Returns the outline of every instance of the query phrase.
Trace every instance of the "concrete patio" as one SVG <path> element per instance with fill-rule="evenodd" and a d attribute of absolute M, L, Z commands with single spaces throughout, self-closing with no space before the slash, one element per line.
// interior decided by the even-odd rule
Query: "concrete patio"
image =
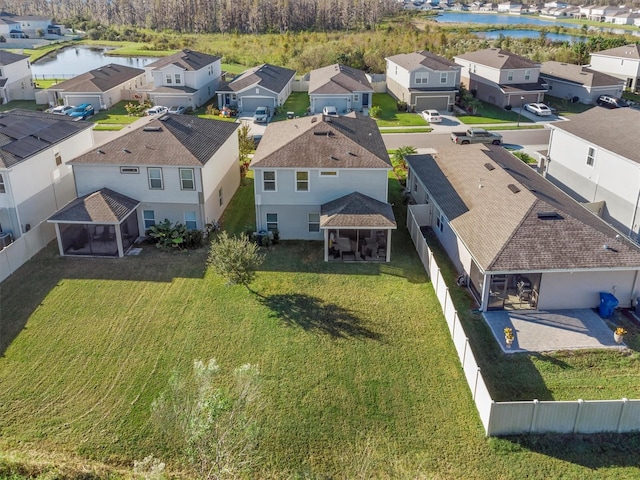
<path fill-rule="evenodd" d="M 505 353 L 541 352 L 563 350 L 614 348 L 625 348 L 624 343 L 620 344 L 615 343 L 612 331 L 596 312 L 590 309 L 572 309 L 570 310 L 540 311 L 506 310 L 484 312 L 484 317 L 498 343 Z M 513 328 L 515 339 L 510 349 L 506 345 L 503 331 L 505 327 Z"/>

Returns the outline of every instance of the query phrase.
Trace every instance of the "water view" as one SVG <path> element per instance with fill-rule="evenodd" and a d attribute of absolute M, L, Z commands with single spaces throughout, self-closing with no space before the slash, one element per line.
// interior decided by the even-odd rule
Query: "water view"
<path fill-rule="evenodd" d="M 549 27 L 558 25 L 573 28 L 579 28 L 580 26 L 575 24 L 527 15 L 516 15 L 485 13 L 472 13 L 450 12 L 444 12 L 436 17 L 437 22 L 444 23 L 467 23 L 486 24 L 513 25 L 524 24 Z"/>
<path fill-rule="evenodd" d="M 130 67 L 141 68 L 158 59 L 153 57 L 125 57 L 107 56 L 103 54 L 109 49 L 104 47 L 86 46 L 79 46 L 64 49 L 55 53 L 53 56 L 42 58 L 32 65 L 32 69 L 33 75 L 37 78 L 69 78 L 106 65 L 111 63 L 121 65 L 125 65 Z"/>
<path fill-rule="evenodd" d="M 471 32 L 479 37 L 491 40 L 495 39 L 502 35 L 506 37 L 519 38 L 531 38 L 536 39 L 540 38 L 540 32 L 535 30 L 494 30 L 490 31 Z M 553 33 L 551 32 L 546 32 L 545 36 L 548 40 L 556 42 L 565 42 L 573 43 L 588 41 L 588 37 L 574 35 Z"/>

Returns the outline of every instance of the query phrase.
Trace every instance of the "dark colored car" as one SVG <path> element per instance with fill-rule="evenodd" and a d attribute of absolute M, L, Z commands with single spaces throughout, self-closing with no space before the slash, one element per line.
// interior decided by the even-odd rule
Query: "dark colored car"
<path fill-rule="evenodd" d="M 605 95 L 602 95 L 597 98 L 596 104 L 600 106 L 611 109 L 629 107 L 629 104 L 622 98 Z"/>

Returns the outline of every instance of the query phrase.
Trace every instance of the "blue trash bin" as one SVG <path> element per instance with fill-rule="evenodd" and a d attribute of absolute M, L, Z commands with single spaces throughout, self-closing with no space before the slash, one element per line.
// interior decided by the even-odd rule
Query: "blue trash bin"
<path fill-rule="evenodd" d="M 606 292 L 600 292 L 600 296 L 599 315 L 603 318 L 608 319 L 613 315 L 614 309 L 618 306 L 619 302 L 617 298 L 613 294 Z"/>

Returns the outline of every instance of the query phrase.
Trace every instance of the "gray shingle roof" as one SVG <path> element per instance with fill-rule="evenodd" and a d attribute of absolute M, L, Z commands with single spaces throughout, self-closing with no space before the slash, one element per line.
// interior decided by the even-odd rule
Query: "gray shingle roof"
<path fill-rule="evenodd" d="M 239 124 L 214 120 L 204 119 L 188 115 L 176 115 L 166 114 L 138 128 L 70 161 L 70 165 L 79 164 L 143 165 L 201 166 L 207 163 L 228 138 L 235 134 Z"/>
<path fill-rule="evenodd" d="M 296 71 L 268 64 L 263 64 L 248 70 L 247 70 L 237 77 L 232 81 L 219 89 L 219 91 L 229 91 L 238 92 L 255 85 L 260 86 L 275 93 L 280 93 L 294 76 Z"/>
<path fill-rule="evenodd" d="M 282 122 L 275 122 L 268 126 L 251 163 L 251 167 L 273 167 L 330 168 L 334 169 L 345 168 L 391 168 L 390 160 L 376 122 L 372 119 L 352 112 L 348 115 L 337 117 L 329 117 L 321 115 L 308 116 Z"/>
<path fill-rule="evenodd" d="M 50 87 L 50 90 L 69 92 L 105 92 L 122 84 L 127 81 L 144 74 L 144 70 L 127 66 L 112 64 L 107 65 L 90 71 Z"/>
<path fill-rule="evenodd" d="M 74 200 L 50 217 L 48 220 L 53 223 L 77 222 L 88 223 L 117 224 L 136 209 L 140 202 L 129 197 L 106 188 L 97 191 Z"/>
<path fill-rule="evenodd" d="M 610 75 L 590 69 L 586 66 L 565 63 L 552 61 L 542 62 L 540 75 L 546 78 L 565 81 L 580 85 L 591 87 L 602 86 L 615 86 L 624 85 L 624 80 L 619 79 Z"/>
<path fill-rule="evenodd" d="M 456 56 L 455 58 L 463 59 L 474 63 L 500 69 L 511 69 L 534 68 L 541 65 L 526 58 L 503 49 L 494 48 L 490 48 Z"/>
<path fill-rule="evenodd" d="M 387 59 L 396 64 L 409 71 L 412 71 L 420 68 L 425 67 L 435 71 L 443 71 L 458 70 L 462 67 L 454 62 L 425 50 L 420 52 L 414 52 L 405 54 L 401 54 L 389 57 Z"/>
<path fill-rule="evenodd" d="M 9 65 L 22 60 L 30 58 L 27 56 L 18 54 L 6 51 L 7 50 L 0 50 L 0 66 L 4 66 Z"/>
<path fill-rule="evenodd" d="M 94 124 L 87 122 L 75 122 L 70 117 L 60 116 L 42 112 L 15 109 L 0 113 L 0 165 L 9 168 L 84 130 L 91 128 Z"/>
<path fill-rule="evenodd" d="M 640 111 L 630 108 L 607 109 L 596 107 L 580 114 L 571 116 L 569 121 L 550 123 L 551 128 L 555 128 L 565 131 L 583 139 L 587 142 L 638 163 L 640 163 Z"/>
<path fill-rule="evenodd" d="M 310 72 L 309 87 L 309 94 L 346 94 L 356 92 L 368 91 L 373 92 L 373 88 L 363 71 L 339 64 L 335 64 L 317 69 Z"/>
<path fill-rule="evenodd" d="M 499 272 L 564 270 L 573 269 L 640 268 L 640 248 L 622 236 L 617 238 L 618 232 L 501 147 L 471 144 L 470 148 L 448 147 L 433 155 L 413 155 L 406 158 L 410 166 L 420 180 L 429 190 L 435 203 L 441 207 L 451 226 L 483 270 Z M 538 213 L 556 212 L 560 218 L 539 218 Z M 490 171 L 484 164 L 494 166 Z M 431 175 L 440 169 L 439 175 Z"/>
<path fill-rule="evenodd" d="M 633 59 L 637 60 L 640 59 L 640 48 L 638 44 L 629 44 L 624 46 L 623 46 L 601 51 L 591 53 L 591 55 L 597 55 L 617 57 L 624 58 Z"/>
<path fill-rule="evenodd" d="M 377 200 L 358 192 L 354 192 L 322 205 L 320 223 L 322 227 L 347 228 L 396 228 L 396 222 L 391 205 Z"/>
<path fill-rule="evenodd" d="M 146 66 L 146 68 L 153 69 L 160 69 L 171 64 L 176 65 L 188 71 L 197 71 L 221 59 L 221 57 L 186 49 L 160 59 Z"/>

